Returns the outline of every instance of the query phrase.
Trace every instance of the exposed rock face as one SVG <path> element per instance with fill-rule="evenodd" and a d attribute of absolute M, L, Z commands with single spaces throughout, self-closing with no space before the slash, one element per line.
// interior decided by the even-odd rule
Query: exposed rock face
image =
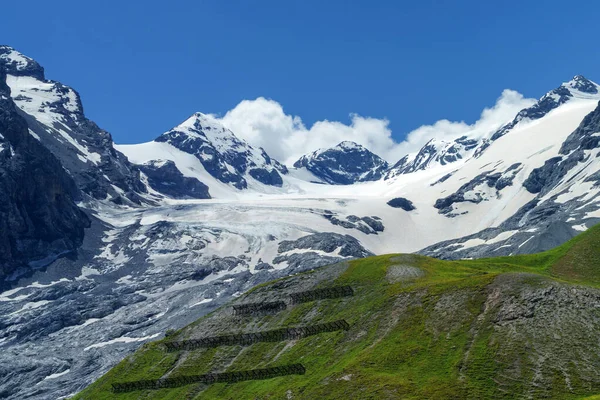
<path fill-rule="evenodd" d="M 483 192 L 474 189 L 484 185 L 492 189 L 501 175 L 497 173 L 491 174 L 488 171 L 477 176 L 467 183 L 460 187 L 458 191 L 447 197 L 440 199 L 438 199 L 434 205 L 435 208 L 440 209 L 440 213 L 447 213 L 453 210 L 449 208 L 453 203 L 466 202 L 479 203 L 485 199 Z"/>
<path fill-rule="evenodd" d="M 210 199 L 209 188 L 205 184 L 194 178 L 186 177 L 178 170 L 174 162 L 169 160 L 155 160 L 139 166 L 141 170 L 147 177 L 149 186 L 156 191 L 171 197 L 179 199 L 191 198 L 202 199 Z"/>
<path fill-rule="evenodd" d="M 398 197 L 390 200 L 386 203 L 391 207 L 396 208 L 400 208 L 406 211 L 411 211 L 416 209 L 416 208 L 412 202 L 412 201 L 402 197 Z"/>
<path fill-rule="evenodd" d="M 327 262 L 332 263 L 340 261 L 346 258 L 359 258 L 372 255 L 374 254 L 364 248 L 357 239 L 349 235 L 342 235 L 334 233 L 315 233 L 317 234 L 308 235 L 294 241 L 287 240 L 280 242 L 278 252 L 281 254 L 273 260 L 273 264 L 279 264 L 283 262 L 287 262 L 289 266 L 296 268 L 301 265 L 307 266 L 316 267 L 319 262 L 322 265 L 322 259 L 323 253 L 327 253 Z M 300 250 L 300 252 L 293 252 L 296 250 Z"/>
<path fill-rule="evenodd" d="M 386 174 L 386 178 L 390 178 L 400 174 L 410 173 L 426 169 L 436 165 L 446 165 L 468 157 L 480 142 L 477 140 L 463 136 L 452 141 L 448 141 L 432 139 L 424 145 L 416 155 L 407 155 L 400 160 L 393 166 L 389 170 Z"/>
<path fill-rule="evenodd" d="M 21 114 L 26 121 L 31 134 L 50 150 L 74 179 L 78 187 L 85 193 L 96 199 L 102 200 L 109 199 L 117 203 L 141 204 L 144 200 L 145 188 L 139 178 L 139 171 L 120 153 L 114 149 L 111 135 L 85 117 L 79 94 L 73 89 L 60 83 L 45 79 L 43 68 L 35 61 L 7 46 L 0 46 L 0 68 L 7 72 L 7 83 L 11 90 L 11 95 Z"/>
<path fill-rule="evenodd" d="M 221 182 L 230 184 L 239 189 L 244 189 L 248 187 L 247 179 L 248 175 L 266 185 L 281 186 L 283 181 L 280 174 L 284 174 L 288 172 L 286 167 L 275 160 L 271 159 L 262 148 L 256 149 L 243 140 L 236 137 L 233 132 L 223 126 L 213 117 L 200 113 L 196 113 L 180 125 L 158 137 L 155 141 L 168 143 L 180 150 L 193 155 L 201 162 L 206 171 Z"/>
<path fill-rule="evenodd" d="M 377 180 L 381 178 L 389 166 L 388 163 L 364 147 L 353 142 L 345 141 L 332 148 L 319 150 L 301 157 L 301 158 L 293 164 L 295 168 L 305 168 L 324 182 L 331 184 L 337 184 L 346 185 L 358 182 Z"/>
<path fill-rule="evenodd" d="M 370 216 L 359 217 L 355 215 L 349 215 L 344 218 L 341 218 L 327 209 L 322 215 L 334 225 L 342 226 L 347 229 L 355 229 L 366 234 L 377 234 L 384 231 L 384 226 L 379 217 L 375 216 L 369 217 Z"/>
<path fill-rule="evenodd" d="M 591 151 L 599 148 L 600 139 L 597 135 L 600 131 L 600 101 L 598 107 L 591 113 L 586 116 L 579 126 L 566 140 L 562 145 L 560 151 L 561 156 L 548 159 L 542 167 L 534 169 L 528 178 L 523 184 L 529 192 L 545 194 L 557 186 L 562 179 L 575 167 L 580 163 L 585 162 L 599 155 L 590 153 Z M 594 181 L 596 177 L 590 177 L 588 181 Z"/>
<path fill-rule="evenodd" d="M 76 206 L 75 201 L 80 195 L 75 183 L 54 156 L 29 134 L 27 123 L 19 114 L 10 96 L 10 90 L 5 82 L 6 75 L 0 67 L 0 288 L 6 279 L 14 279 L 23 273 L 27 273 L 32 266 L 44 266 L 59 256 L 72 251 L 82 243 L 85 228 L 90 224 L 86 214 Z M 40 71 L 32 67 L 25 72 Z"/>

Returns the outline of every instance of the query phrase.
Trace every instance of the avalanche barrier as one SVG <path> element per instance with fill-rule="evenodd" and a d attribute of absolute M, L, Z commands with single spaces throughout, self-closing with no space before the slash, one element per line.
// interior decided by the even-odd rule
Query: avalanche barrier
<path fill-rule="evenodd" d="M 250 380 L 255 380 L 268 379 L 280 376 L 293 375 L 302 375 L 306 372 L 305 367 L 301 364 L 290 364 L 281 366 L 259 369 L 218 373 L 211 373 L 200 375 L 193 375 L 173 377 L 153 380 L 142 380 L 118 383 L 112 383 L 112 392 L 119 393 L 148 389 L 153 390 L 165 388 L 173 388 L 195 383 L 204 383 L 208 384 L 220 382 L 224 382 L 231 383 Z"/>
<path fill-rule="evenodd" d="M 285 302 L 281 301 L 276 301 L 272 302 L 248 303 L 245 304 L 233 305 L 234 315 L 250 315 L 262 313 L 275 313 L 284 310 L 287 306 Z"/>
<path fill-rule="evenodd" d="M 342 297 L 353 296 L 354 292 L 351 286 L 336 286 L 327 288 L 317 289 L 301 292 L 294 293 L 290 294 L 293 304 L 308 302 L 321 299 L 330 299 Z"/>
<path fill-rule="evenodd" d="M 275 342 L 294 339 L 298 339 L 322 333 L 349 329 L 349 324 L 344 320 L 339 320 L 315 325 L 297 327 L 283 328 L 272 330 L 238 334 L 226 335 L 179 341 L 164 342 L 167 351 L 192 350 L 200 348 L 209 348 L 227 345 L 248 345 L 260 342 Z"/>

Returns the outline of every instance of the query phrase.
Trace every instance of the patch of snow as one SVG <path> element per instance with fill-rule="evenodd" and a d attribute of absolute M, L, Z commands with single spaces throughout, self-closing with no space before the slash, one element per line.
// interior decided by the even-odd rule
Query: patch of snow
<path fill-rule="evenodd" d="M 215 299 L 211 298 L 207 298 L 209 299 L 204 299 L 189 306 L 190 308 L 195 306 L 212 302 Z"/>
<path fill-rule="evenodd" d="M 55 373 L 47 376 L 42 380 L 49 380 L 58 378 L 67 374 L 70 372 L 70 369 L 68 369 L 64 371 L 59 373 Z"/>
<path fill-rule="evenodd" d="M 161 333 L 155 333 L 155 334 L 147 336 L 135 338 L 136 337 L 129 337 L 125 336 L 117 338 L 104 342 L 94 344 L 86 347 L 83 351 L 87 351 L 94 348 L 99 348 L 118 343 L 123 343 L 140 342 L 149 340 L 158 337 Z"/>

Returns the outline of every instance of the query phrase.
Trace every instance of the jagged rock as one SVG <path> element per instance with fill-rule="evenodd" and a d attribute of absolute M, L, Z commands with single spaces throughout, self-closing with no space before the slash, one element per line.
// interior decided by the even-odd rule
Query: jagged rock
<path fill-rule="evenodd" d="M 360 217 L 353 215 L 346 216 L 345 221 L 344 219 L 340 219 L 327 209 L 323 216 L 327 219 L 334 225 L 342 226 L 347 229 L 355 229 L 367 234 L 376 234 L 384 231 L 384 224 L 376 217 Z"/>
<path fill-rule="evenodd" d="M 496 190 L 500 191 L 505 188 L 512 185 L 517 173 L 522 169 L 522 163 L 515 163 L 502 173 L 502 174 L 497 180 L 495 184 Z"/>
<path fill-rule="evenodd" d="M 386 179 L 402 174 L 412 173 L 418 171 L 427 169 L 437 165 L 446 165 L 468 157 L 471 152 L 479 145 L 479 140 L 463 136 L 452 141 L 432 139 L 424 145 L 416 155 L 406 155 L 387 171 L 385 175 Z"/>
<path fill-rule="evenodd" d="M 322 251 L 326 253 L 332 253 L 338 249 L 338 254 L 343 257 L 351 257 L 356 258 L 365 257 L 373 254 L 362 246 L 357 239 L 349 235 L 342 235 L 330 232 L 328 233 L 317 233 L 305 236 L 296 240 L 287 240 L 279 243 L 278 254 L 289 252 L 295 249 L 306 249 Z"/>
<path fill-rule="evenodd" d="M 391 207 L 396 208 L 400 208 L 406 211 L 411 211 L 416 209 L 416 208 L 412 202 L 412 201 L 402 197 L 398 197 L 390 200 L 386 203 Z"/>
<path fill-rule="evenodd" d="M 148 183 L 152 189 L 171 197 L 180 199 L 184 198 L 211 199 L 208 186 L 194 178 L 186 177 L 178 170 L 173 161 L 167 160 L 157 160 L 138 166 L 141 170 L 148 178 Z"/>
<path fill-rule="evenodd" d="M 479 191 L 475 191 L 476 188 L 480 186 L 485 185 L 491 188 L 495 186 L 501 175 L 500 173 L 490 173 L 489 171 L 478 175 L 470 181 L 463 185 L 454 193 L 447 197 L 436 200 L 434 207 L 439 210 L 439 213 L 452 215 L 452 205 L 456 203 L 465 202 L 469 202 L 477 204 L 486 199 L 483 193 Z"/>
<path fill-rule="evenodd" d="M 357 143 L 345 141 L 332 148 L 326 149 L 321 149 L 301 157 L 299 160 L 294 163 L 294 168 L 305 168 L 323 181 L 332 184 L 339 184 L 346 185 L 358 182 L 371 181 L 380 179 L 388 166 L 387 162 Z"/>

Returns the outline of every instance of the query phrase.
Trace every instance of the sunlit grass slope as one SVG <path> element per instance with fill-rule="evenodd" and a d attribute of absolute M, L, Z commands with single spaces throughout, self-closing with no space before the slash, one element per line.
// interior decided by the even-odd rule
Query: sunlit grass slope
<path fill-rule="evenodd" d="M 227 332 L 237 333 L 345 319 L 351 326 L 349 331 L 326 333 L 297 340 L 274 343 L 259 343 L 249 346 L 229 346 L 185 352 L 167 353 L 159 341 L 144 345 L 76 397 L 82 399 L 385 399 L 583 398 L 600 393 L 600 277 L 600 226 L 596 226 L 559 247 L 540 254 L 472 260 L 448 261 L 413 255 L 386 255 L 352 261 L 344 266 L 325 267 L 316 271 L 262 285 L 236 301 L 241 304 L 259 294 L 276 296 L 281 287 L 292 291 L 296 283 L 317 273 L 326 276 L 331 269 L 331 279 L 321 279 L 314 286 L 351 285 L 356 293 L 353 297 L 317 301 L 291 306 L 277 314 L 258 317 L 227 317 L 224 309 L 205 317 L 175 334 L 169 340 Z M 111 383 L 135 380 L 261 368 L 301 362 L 306 368 L 306 374 L 235 383 L 195 384 L 173 389 L 149 390 L 117 394 L 111 392 Z"/>

